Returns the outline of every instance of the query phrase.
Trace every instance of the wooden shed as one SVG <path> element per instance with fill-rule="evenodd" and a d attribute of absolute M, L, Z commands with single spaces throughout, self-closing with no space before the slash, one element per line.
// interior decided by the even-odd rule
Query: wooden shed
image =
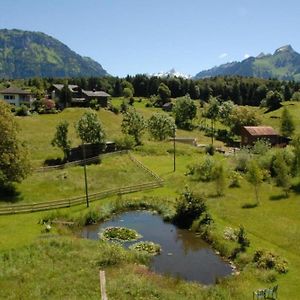
<path fill-rule="evenodd" d="M 252 146 L 257 140 L 262 139 L 269 141 L 269 143 L 273 146 L 282 144 L 283 142 L 282 138 L 272 127 L 268 126 L 243 126 L 241 130 L 241 146 Z"/>

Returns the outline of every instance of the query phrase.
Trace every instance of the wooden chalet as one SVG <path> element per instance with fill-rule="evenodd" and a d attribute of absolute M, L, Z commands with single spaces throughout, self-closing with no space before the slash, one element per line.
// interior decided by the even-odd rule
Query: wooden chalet
<path fill-rule="evenodd" d="M 79 87 L 80 86 L 74 85 L 68 85 L 68 88 L 72 94 L 72 98 L 71 105 L 74 106 L 88 106 L 90 101 L 91 100 L 96 99 L 101 107 L 107 107 L 108 102 L 109 94 L 103 91 L 95 91 L 97 90 L 90 91 L 84 90 Z M 51 94 L 51 98 L 55 100 L 59 100 L 60 94 L 64 86 L 63 84 L 53 84 L 52 87 Z"/>

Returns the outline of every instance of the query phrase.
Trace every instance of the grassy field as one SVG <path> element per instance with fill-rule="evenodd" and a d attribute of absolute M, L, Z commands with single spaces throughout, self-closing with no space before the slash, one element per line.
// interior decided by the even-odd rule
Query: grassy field
<path fill-rule="evenodd" d="M 276 282 L 269 282 L 267 273 L 254 268 L 251 263 L 239 275 L 225 280 L 216 286 L 203 289 L 200 285 L 153 274 L 140 265 L 145 261 L 143 257 L 134 257 L 125 251 L 112 249 L 94 242 L 82 240 L 71 236 L 54 238 L 41 233 L 42 227 L 37 222 L 45 216 L 46 212 L 0 217 L 0 253 L 10 255 L 5 264 L 0 266 L 0 298 L 11 299 L 55 299 L 59 298 L 80 299 L 94 299 L 99 298 L 98 270 L 103 260 L 112 262 L 120 255 L 120 261 L 106 267 L 108 282 L 108 299 L 252 299 L 252 291 L 279 283 L 279 299 L 298 299 L 300 275 L 300 218 L 299 194 L 294 189 L 288 198 L 283 197 L 281 189 L 270 183 L 264 183 L 261 188 L 261 205 L 253 208 L 243 208 L 244 204 L 254 203 L 254 190 L 243 178 L 240 188 L 226 188 L 224 196 L 216 197 L 215 182 L 206 183 L 194 181 L 185 175 L 188 165 L 199 161 L 205 154 L 198 148 L 177 143 L 176 172 L 173 172 L 173 146 L 171 142 L 153 142 L 145 134 L 144 145 L 137 148 L 134 153 L 136 157 L 165 180 L 165 186 L 155 190 L 123 196 L 132 201 L 138 201 L 144 197 L 154 197 L 165 203 L 173 203 L 186 185 L 196 191 L 202 192 L 206 196 L 209 210 L 214 219 L 213 232 L 218 241 L 226 248 L 228 243 L 222 238 L 224 229 L 229 226 L 235 228 L 243 225 L 250 240 L 250 247 L 243 258 L 249 260 L 256 249 L 265 249 L 275 252 L 289 262 L 289 273 L 282 275 L 276 275 Z M 50 145 L 56 124 L 62 119 L 75 122 L 85 109 L 69 109 L 58 115 L 35 116 L 18 119 L 22 129 L 22 136 L 28 141 L 35 165 L 39 165 L 47 158 L 54 158 L 62 154 Z M 81 169 L 76 167 L 69 170 L 64 179 L 66 170 L 47 175 L 44 179 L 35 174 L 19 186 L 25 201 L 29 201 L 31 192 L 41 190 L 40 195 L 58 198 L 57 195 L 71 195 L 83 190 Z M 91 189 L 100 189 L 105 185 L 148 180 L 134 168 L 127 172 L 127 167 L 131 168 L 130 162 L 117 157 L 111 157 L 100 165 L 89 166 Z M 120 136 L 121 116 L 103 110 L 98 113 L 110 138 Z M 280 119 L 282 108 L 266 114 L 264 110 L 258 110 L 264 124 L 273 126 L 277 131 L 280 127 Z M 300 120 L 296 118 L 300 113 L 300 103 L 287 102 L 286 105 L 294 117 L 297 132 L 300 133 Z M 179 136 L 197 137 L 199 143 L 208 143 L 211 139 L 204 136 L 202 132 L 195 130 L 190 132 L 178 131 Z M 60 210 L 75 218 L 87 212 L 84 206 Z M 145 100 L 135 103 L 137 109 L 148 118 L 157 108 L 144 108 Z M 227 171 L 232 166 L 232 158 L 217 154 L 214 159 L 224 162 Z M 114 197 L 92 203 L 92 207 L 101 208 L 115 200 Z M 74 128 L 70 126 L 74 146 L 79 142 L 76 138 Z M 50 190 L 44 183 L 55 182 Z M 299 178 L 295 178 L 294 184 L 299 185 Z M 61 181 L 67 181 L 63 186 Z"/>
<path fill-rule="evenodd" d="M 83 166 L 67 167 L 61 170 L 55 170 L 44 172 L 35 172 L 21 183 L 17 185 L 16 184 L 18 195 L 7 200 L 19 203 L 29 203 L 40 202 L 70 198 L 84 195 L 85 191 Z M 105 156 L 99 164 L 92 164 L 87 166 L 88 185 L 89 193 L 95 193 L 105 190 L 139 184 L 153 181 L 151 175 L 144 171 L 131 161 L 127 154 L 113 156 Z M 1 203 L 1 195 L 0 197 L 0 204 L 6 204 L 3 200 Z"/>

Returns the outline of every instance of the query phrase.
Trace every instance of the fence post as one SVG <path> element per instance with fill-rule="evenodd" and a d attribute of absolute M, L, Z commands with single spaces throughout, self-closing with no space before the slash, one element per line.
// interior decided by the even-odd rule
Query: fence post
<path fill-rule="evenodd" d="M 106 288 L 106 284 L 105 271 L 100 270 L 99 272 L 100 284 L 101 296 L 101 300 L 107 300 L 108 298 L 107 299 Z"/>

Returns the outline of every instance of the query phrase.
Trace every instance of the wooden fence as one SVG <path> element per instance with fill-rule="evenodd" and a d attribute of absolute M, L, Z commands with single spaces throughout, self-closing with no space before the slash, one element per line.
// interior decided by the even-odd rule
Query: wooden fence
<path fill-rule="evenodd" d="M 65 208 L 86 203 L 86 195 L 82 196 L 65 199 L 35 203 L 21 204 L 14 204 L 10 205 L 0 206 L 0 215 L 16 214 L 21 213 L 27 213 L 60 208 Z M 135 163 L 141 168 L 147 172 L 155 179 L 154 181 L 141 184 L 112 189 L 104 190 L 100 192 L 94 193 L 89 194 L 89 201 L 91 202 L 97 200 L 102 199 L 109 196 L 126 194 L 136 192 L 157 188 L 163 186 L 163 180 L 157 175 L 150 170 L 129 153 L 130 159 Z"/>
<path fill-rule="evenodd" d="M 109 156 L 119 155 L 123 154 L 127 154 L 129 152 L 126 150 L 122 150 L 124 151 L 119 151 L 108 153 L 101 154 L 98 156 L 97 156 L 83 160 L 74 161 L 59 165 L 50 166 L 42 167 L 35 169 L 35 172 L 48 172 L 48 171 L 64 169 L 66 168 L 80 165 L 93 163 L 98 161 L 102 158 Z"/>

